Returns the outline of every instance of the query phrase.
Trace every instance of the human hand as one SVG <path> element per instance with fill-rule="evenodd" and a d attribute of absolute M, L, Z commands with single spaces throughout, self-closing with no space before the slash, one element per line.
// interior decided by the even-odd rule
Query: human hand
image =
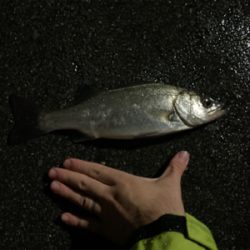
<path fill-rule="evenodd" d="M 134 230 L 142 226 L 150 223 L 154 221 L 164 214 L 185 215 L 181 192 L 181 178 L 186 167 L 189 161 L 189 155 L 186 151 L 181 151 L 174 156 L 163 174 L 158 178 L 150 178 L 140 177 L 96 163 L 84 161 L 72 158 L 64 161 L 64 168 L 52 168 L 49 172 L 49 176 L 53 181 L 51 184 L 51 190 L 60 196 L 78 205 L 96 216 L 94 217 L 80 217 L 68 212 L 63 213 L 61 217 L 62 221 L 69 225 L 87 229 L 103 236 L 112 241 L 121 245 L 127 242 Z"/>

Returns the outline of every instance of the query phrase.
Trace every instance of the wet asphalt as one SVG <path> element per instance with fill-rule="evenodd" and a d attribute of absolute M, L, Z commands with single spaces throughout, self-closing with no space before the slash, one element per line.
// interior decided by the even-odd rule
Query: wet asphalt
<path fill-rule="evenodd" d="M 86 232 L 77 232 L 61 225 L 58 218 L 62 209 L 72 209 L 68 204 L 52 196 L 48 190 L 48 181 L 46 174 L 50 167 L 60 164 L 66 157 L 71 156 L 99 162 L 139 175 L 151 177 L 159 175 L 166 163 L 177 151 L 185 149 L 191 153 L 191 162 L 183 180 L 183 193 L 186 209 L 209 226 L 220 249 L 249 249 L 249 177 L 250 173 L 249 158 L 250 133 L 249 124 L 250 100 L 250 4 L 246 1 L 121 1 L 36 1 L 35 0 L 0 2 L 0 139 L 0 249 L 110 249 L 114 245 Z M 51 110 L 66 107 L 74 103 L 79 92 L 84 91 L 84 86 L 92 86 L 98 90 L 122 87 L 147 82 L 160 82 L 158 81 L 191 89 L 203 94 L 217 98 L 225 103 L 228 111 L 225 117 L 213 123 L 194 130 L 151 140 L 128 142 L 97 141 L 80 144 L 73 144 L 70 135 L 53 134 L 36 139 L 21 145 L 7 146 L 7 136 L 14 122 L 9 108 L 8 97 L 13 93 L 32 99 L 44 110 Z"/>

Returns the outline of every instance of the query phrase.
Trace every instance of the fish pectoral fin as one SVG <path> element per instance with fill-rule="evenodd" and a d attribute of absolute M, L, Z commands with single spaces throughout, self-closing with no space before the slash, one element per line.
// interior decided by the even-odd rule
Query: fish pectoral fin
<path fill-rule="evenodd" d="M 174 110 L 170 111 L 154 109 L 155 110 L 151 110 L 149 113 L 153 118 L 154 119 L 161 120 L 159 121 L 166 122 L 170 122 L 168 121 L 172 122 L 179 121 L 179 119 L 178 115 Z"/>
<path fill-rule="evenodd" d="M 179 122 L 179 120 L 180 120 L 178 115 L 177 112 L 173 111 L 171 112 L 169 112 L 167 119 L 172 122 Z"/>

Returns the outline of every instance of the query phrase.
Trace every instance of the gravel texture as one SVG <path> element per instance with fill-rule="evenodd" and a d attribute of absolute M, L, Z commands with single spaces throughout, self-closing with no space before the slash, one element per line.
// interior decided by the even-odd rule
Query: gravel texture
<path fill-rule="evenodd" d="M 28 0 L 20 1 L 14 0 L 0 2 L 0 93 L 0 175 L 1 179 L 0 184 L 0 249 L 89 249 L 112 248 L 111 244 L 86 232 L 77 232 L 61 225 L 57 219 L 60 211 L 68 205 L 52 196 L 47 190 L 48 182 L 46 174 L 50 167 L 59 164 L 68 156 L 72 156 L 99 162 L 136 174 L 150 177 L 158 175 L 172 155 L 179 150 L 186 149 L 191 153 L 190 166 L 183 181 L 185 206 L 187 210 L 208 225 L 214 235 L 220 249 L 249 249 L 249 176 L 249 145 L 250 135 L 249 122 L 250 100 L 250 1 L 197 1 L 70 1 L 62 0 L 34 1 Z M 82 86 L 91 85 L 100 90 L 121 87 L 140 83 L 158 81 L 183 87 L 221 99 L 227 106 L 228 112 L 225 117 L 212 124 L 176 135 L 150 140 L 126 143 L 122 142 L 99 141 L 82 144 L 73 144 L 69 136 L 53 134 L 39 138 L 22 145 L 14 146 L 7 146 L 7 136 L 14 122 L 9 107 L 8 98 L 11 93 L 33 99 L 44 111 L 67 107 L 73 103 L 77 93 Z"/>

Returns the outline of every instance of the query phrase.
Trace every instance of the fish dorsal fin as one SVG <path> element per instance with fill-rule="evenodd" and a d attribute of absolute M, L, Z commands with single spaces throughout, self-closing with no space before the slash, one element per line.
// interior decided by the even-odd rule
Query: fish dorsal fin
<path fill-rule="evenodd" d="M 81 84 L 77 89 L 76 96 L 75 94 L 74 104 L 78 104 L 87 100 L 99 94 L 101 91 L 96 88 L 96 87 L 89 85 L 85 85 Z"/>

